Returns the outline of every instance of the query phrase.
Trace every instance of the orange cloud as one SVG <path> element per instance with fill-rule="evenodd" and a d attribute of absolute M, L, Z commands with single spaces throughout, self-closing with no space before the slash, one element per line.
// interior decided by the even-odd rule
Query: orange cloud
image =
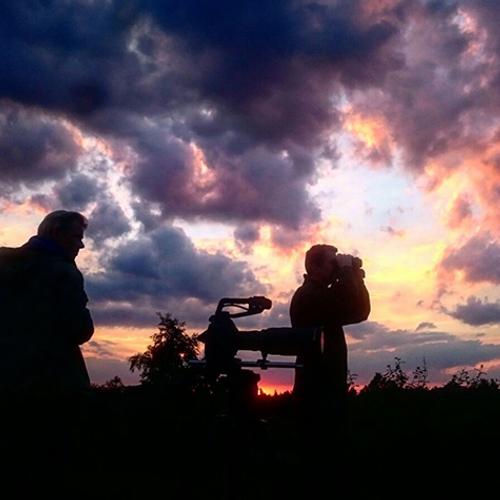
<path fill-rule="evenodd" d="M 385 120 L 381 115 L 364 115 L 349 109 L 345 114 L 344 127 L 354 140 L 356 152 L 368 160 L 372 166 L 384 165 L 385 166 L 391 164 L 394 152 L 394 146 L 389 129 L 386 125 Z"/>
<path fill-rule="evenodd" d="M 382 120 L 374 117 L 364 117 L 359 114 L 351 113 L 353 114 L 348 114 L 345 123 L 346 130 L 365 144 L 369 148 L 379 147 L 384 142 L 388 140 L 388 133 L 382 124 Z"/>
<path fill-rule="evenodd" d="M 360 3 L 361 11 L 361 21 L 366 24 L 374 23 L 374 19 L 380 21 L 384 19 L 389 19 L 393 17 L 390 13 L 394 9 L 401 3 L 401 0 L 367 0 Z"/>
<path fill-rule="evenodd" d="M 427 164 L 425 168 L 426 190 L 441 213 L 444 224 L 459 235 L 465 230 L 487 230 L 500 237 L 500 220 L 498 216 L 498 206 L 500 195 L 500 171 L 499 167 L 500 145 L 493 139 L 491 143 L 485 142 L 481 148 L 462 149 L 440 157 Z"/>
<path fill-rule="evenodd" d="M 193 151 L 194 157 L 192 164 L 192 184 L 196 191 L 201 197 L 202 201 L 207 201 L 215 195 L 214 191 L 217 181 L 216 176 L 211 168 L 207 164 L 204 152 L 195 144 L 191 142 L 191 150 Z"/>

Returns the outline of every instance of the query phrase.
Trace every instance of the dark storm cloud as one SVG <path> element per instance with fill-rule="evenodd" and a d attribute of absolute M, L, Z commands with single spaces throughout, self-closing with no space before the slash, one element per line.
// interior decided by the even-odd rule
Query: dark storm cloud
<path fill-rule="evenodd" d="M 197 250 L 182 230 L 170 226 L 156 230 L 148 235 L 141 235 L 117 248 L 116 253 L 104 264 L 106 268 L 105 272 L 90 274 L 86 280 L 87 287 L 93 310 L 100 324 L 150 324 L 155 312 L 165 312 L 166 308 L 174 302 L 195 300 L 213 307 L 222 296 L 254 295 L 265 291 L 265 286 L 259 283 L 245 263 L 234 261 L 221 254 L 210 254 Z"/>
<path fill-rule="evenodd" d="M 41 182 L 63 178 L 66 173 L 74 169 L 81 149 L 77 144 L 72 134 L 64 124 L 52 118 L 45 117 L 38 113 L 24 111 L 16 106 L 6 105 L 0 113 L 0 179 L 2 183 L 4 192 L 21 185 L 32 187 Z"/>
<path fill-rule="evenodd" d="M 70 114 L 85 115 L 104 105 L 107 99 L 108 77 L 112 78 L 112 72 L 123 59 L 129 27 L 134 17 L 130 7 L 132 3 L 126 0 L 118 2 L 88 2 L 82 1 L 68 2 L 53 0 L 34 2 L 21 0 L 14 2 L 2 2 L 0 9 L 0 58 L 2 62 L 2 76 L 0 80 L 0 96 L 28 105 L 61 111 Z"/>
<path fill-rule="evenodd" d="M 102 191 L 96 179 L 86 174 L 76 174 L 70 178 L 66 183 L 59 183 L 54 187 L 53 194 L 55 198 L 54 205 L 54 209 L 58 206 L 62 206 L 75 211 L 84 211 L 90 203 L 96 200 L 102 193 Z"/>
<path fill-rule="evenodd" d="M 0 54 L 3 66 L 0 82 L 0 98 L 70 117 L 88 133 L 126 140 L 138 159 L 131 185 L 146 204 L 161 197 L 160 188 L 166 190 L 163 218 L 176 214 L 189 217 L 200 215 L 271 221 L 290 226 L 317 220 L 318 213 L 305 188 L 314 179 L 317 158 L 332 155 L 331 134 L 341 128 L 338 109 L 342 89 L 347 91 L 358 110 L 382 114 L 409 167 L 421 171 L 427 160 L 466 145 L 483 148 L 477 128 L 469 126 L 480 116 L 492 119 L 500 105 L 499 74 L 496 56 L 500 43 L 497 27 L 500 13 L 494 2 L 393 2 L 388 6 L 359 1 L 345 2 L 277 1 L 270 2 L 185 0 L 38 2 L 18 1 L 1 4 Z M 207 192 L 187 188 L 194 180 L 188 147 L 193 142 L 201 148 L 218 185 Z M 169 127 L 143 126 L 141 119 L 154 123 L 163 118 L 169 122 Z M 267 186 L 272 182 L 280 186 L 273 206 Z M 219 194 L 228 190 L 239 202 L 231 205 Z M 465 27 L 469 17 L 482 27 L 475 32 Z M 65 152 L 65 144 L 54 144 L 51 150 Z M 42 146 L 29 143 L 25 153 Z M 247 199 L 241 195 L 247 190 L 255 194 Z M 144 132 L 153 133 L 145 144 Z M 285 201 L 291 199 L 299 200 L 292 206 Z M 28 159 L 21 162 L 28 166 L 34 163 Z M 160 178 L 161 188 L 152 184 Z"/>
<path fill-rule="evenodd" d="M 234 238 L 236 243 L 240 249 L 244 252 L 249 252 L 253 244 L 260 239 L 260 229 L 257 224 L 248 223 L 240 225 L 235 229 L 234 234 Z"/>
<path fill-rule="evenodd" d="M 440 268 L 447 272 L 461 271 L 464 275 L 464 279 L 469 282 L 474 283 L 487 282 L 496 284 L 500 284 L 500 246 L 497 240 L 488 232 L 481 232 L 471 238 L 464 244 L 457 248 L 448 248 L 443 257 L 440 263 Z"/>
<path fill-rule="evenodd" d="M 448 312 L 449 315 L 467 324 L 474 326 L 500 324 L 500 301 L 490 302 L 486 298 L 483 300 L 474 296 L 469 296 L 465 304 L 457 305 L 455 310 Z"/>
<path fill-rule="evenodd" d="M 401 2 L 396 5 L 399 47 L 393 49 L 400 52 L 404 62 L 398 70 L 387 72 L 379 91 L 351 94 L 357 110 L 378 117 L 382 115 L 393 139 L 403 154 L 404 166 L 420 174 L 427 163 L 443 154 L 463 149 L 476 150 L 478 155 L 488 146 L 485 140 L 494 125 L 500 104 L 498 52 L 500 47 L 500 38 L 497 27 L 500 20 L 500 10 L 496 2 L 471 1 L 434 2 Z M 452 169 L 459 165 L 460 161 L 450 161 L 445 168 Z"/>
<path fill-rule="evenodd" d="M 98 180 L 93 176 L 82 173 L 69 174 L 66 179 L 55 184 L 50 194 L 36 194 L 30 197 L 30 201 L 48 211 L 62 209 L 77 211 L 85 214 L 89 220 L 89 226 L 86 232 L 86 236 L 92 239 L 96 248 L 100 249 L 109 244 L 108 240 L 125 235 L 131 230 L 131 222 L 124 212 L 120 204 L 109 192 L 106 184 Z"/>
<path fill-rule="evenodd" d="M 313 180 L 317 157 L 332 155 L 331 133 L 341 125 L 336 108 L 341 81 L 356 86 L 382 82 L 386 73 L 398 67 L 400 60 L 384 48 L 398 30 L 386 20 L 357 23 L 362 3 L 266 2 L 193 1 L 29 2 L 22 0 L 1 5 L 0 42 L 3 70 L 0 80 L 0 97 L 63 115 L 78 123 L 85 132 L 128 141 L 138 163 L 130 185 L 146 204 L 160 199 L 164 218 L 177 214 L 187 217 L 200 216 L 249 220 L 268 220 L 290 226 L 317 220 L 318 213 L 305 188 Z M 188 147 L 193 141 L 202 150 L 218 185 L 206 192 L 188 187 L 195 184 Z M 169 127 L 155 126 L 159 119 L 167 119 Z M 145 128 L 152 136 L 145 142 Z"/>
<path fill-rule="evenodd" d="M 219 116 L 234 128 L 243 130 L 259 141 L 270 144 L 284 144 L 289 140 L 310 146 L 318 145 L 318 139 L 336 120 L 336 115 L 328 103 L 332 97 L 333 83 L 341 75 L 347 80 L 372 80 L 375 66 L 381 76 L 391 63 L 378 57 L 378 51 L 394 33 L 394 27 L 384 22 L 360 28 L 350 16 L 356 15 L 356 8 L 338 4 L 281 1 L 257 3 L 247 0 L 239 2 L 223 1 L 214 2 L 173 0 L 168 2 L 151 1 L 147 3 L 151 15 L 165 33 L 173 35 L 190 57 L 206 63 L 198 65 L 199 71 L 190 75 L 197 93 L 225 114 Z"/>
<path fill-rule="evenodd" d="M 177 139 L 165 140 L 165 131 L 150 134 L 138 140 L 139 162 L 131 184 L 142 198 L 159 202 L 166 216 L 174 214 L 273 222 L 296 228 L 302 223 L 318 220 L 319 214 L 304 187 L 312 180 L 318 155 L 331 156 L 330 133 L 340 125 L 334 101 L 342 71 L 349 72 L 348 79 L 371 80 L 370 67 L 377 65 L 382 75 L 390 65 L 381 63 L 377 52 L 394 33 L 394 28 L 386 23 L 360 27 L 349 18 L 352 12 L 344 7 L 297 2 L 275 2 L 257 5 L 253 2 L 171 2 L 147 2 L 144 12 L 169 40 L 166 49 L 160 42 L 163 38 L 153 31 L 144 32 L 138 48 L 145 60 L 154 52 L 156 59 L 170 62 L 155 69 L 158 77 L 149 97 L 171 110 L 179 117 L 168 132 Z M 192 166 L 192 153 L 187 146 L 193 140 L 203 151 L 213 182 L 203 186 L 198 185 Z M 170 92 L 176 92 L 175 103 L 169 99 Z"/>
<path fill-rule="evenodd" d="M 302 220 L 317 221 L 319 216 L 319 211 L 308 198 L 303 183 L 295 174 L 293 164 L 288 158 L 260 149 L 251 150 L 239 156 L 230 158 L 224 156 L 200 171 L 199 159 L 195 158 L 193 150 L 185 143 L 177 139 L 157 141 L 153 135 L 141 140 L 137 147 L 141 154 L 141 158 L 129 179 L 134 189 L 141 198 L 156 203 L 167 218 L 176 214 L 193 217 L 199 215 L 209 218 L 223 220 L 271 221 L 296 227 Z"/>
<path fill-rule="evenodd" d="M 110 197 L 104 197 L 104 199 L 100 199 L 92 211 L 89 216 L 89 227 L 87 233 L 89 237 L 93 239 L 97 246 L 105 244 L 107 239 L 121 236 L 127 233 L 131 230 L 131 225 L 129 220 L 118 203 Z"/>

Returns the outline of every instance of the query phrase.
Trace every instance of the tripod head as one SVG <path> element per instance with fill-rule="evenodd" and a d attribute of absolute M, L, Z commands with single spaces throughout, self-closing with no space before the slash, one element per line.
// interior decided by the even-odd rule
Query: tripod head
<path fill-rule="evenodd" d="M 272 301 L 264 296 L 255 296 L 247 298 L 224 298 L 220 299 L 214 316 L 220 316 L 224 314 L 228 314 L 230 318 L 234 318 L 252 315 L 261 313 L 265 310 L 270 310 L 272 306 Z M 234 312 L 224 311 L 225 308 L 230 308 L 235 307 L 241 309 L 243 312 Z"/>

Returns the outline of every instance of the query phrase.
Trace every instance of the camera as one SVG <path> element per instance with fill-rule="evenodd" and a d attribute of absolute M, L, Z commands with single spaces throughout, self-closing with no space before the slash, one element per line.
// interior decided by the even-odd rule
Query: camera
<path fill-rule="evenodd" d="M 340 273 L 340 269 L 347 267 L 353 269 L 359 276 L 363 278 L 365 277 L 365 273 L 362 267 L 363 263 L 361 258 L 348 254 L 343 254 L 337 253 L 335 256 L 335 269 L 333 275 L 334 279 L 338 279 Z"/>
<path fill-rule="evenodd" d="M 358 268 L 358 269 L 362 267 L 362 260 L 358 257 L 348 254 L 341 254 L 339 253 L 335 255 L 335 260 L 338 267 L 349 267 Z"/>
<path fill-rule="evenodd" d="M 198 336 L 198 340 L 205 344 L 205 356 L 202 362 L 210 373 L 215 376 L 225 373 L 230 373 L 242 367 L 255 367 L 263 369 L 272 368 L 295 368 L 299 366 L 294 362 L 267 361 L 268 355 L 294 356 L 301 354 L 321 356 L 323 349 L 323 329 L 319 327 L 307 327 L 303 328 L 287 327 L 268 328 L 262 330 L 242 331 L 237 328 L 232 318 L 258 314 L 272 307 L 272 302 L 267 297 L 255 296 L 248 298 L 224 298 L 219 301 L 215 314 L 210 317 L 208 329 Z M 261 359 L 254 361 L 243 361 L 235 357 L 239 351 L 252 351 L 261 353 Z M 224 310 L 235 306 L 240 312 L 231 312 Z"/>

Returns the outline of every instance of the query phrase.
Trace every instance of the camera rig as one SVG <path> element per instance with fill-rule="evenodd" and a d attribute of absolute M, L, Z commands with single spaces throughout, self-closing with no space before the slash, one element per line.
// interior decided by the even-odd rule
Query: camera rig
<path fill-rule="evenodd" d="M 218 303 L 215 314 L 210 317 L 208 329 L 198 336 L 198 340 L 205 344 L 205 358 L 191 363 L 205 365 L 209 373 L 215 377 L 222 374 L 230 375 L 242 367 L 253 367 L 262 369 L 273 368 L 296 368 L 300 366 L 294 361 L 268 361 L 268 355 L 295 356 L 300 354 L 315 356 L 321 355 L 323 348 L 323 331 L 321 327 L 301 328 L 287 327 L 269 328 L 261 330 L 241 331 L 236 326 L 232 319 L 261 313 L 272 308 L 272 301 L 265 296 L 253 296 L 248 298 L 222 298 Z M 253 361 L 245 361 L 236 357 L 238 351 L 252 351 L 261 353 L 261 358 Z"/>

